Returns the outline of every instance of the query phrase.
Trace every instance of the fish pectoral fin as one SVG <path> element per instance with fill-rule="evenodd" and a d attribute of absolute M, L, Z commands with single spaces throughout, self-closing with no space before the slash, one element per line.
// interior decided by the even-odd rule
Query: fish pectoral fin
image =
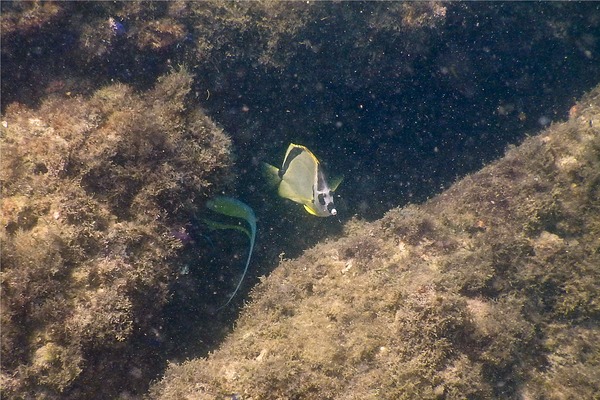
<path fill-rule="evenodd" d="M 338 176 L 340 177 L 337 177 L 330 179 L 330 187 L 331 191 L 335 192 L 339 185 L 340 185 L 344 178 L 343 176 Z"/>
<path fill-rule="evenodd" d="M 269 186 L 276 186 L 281 182 L 281 178 L 279 176 L 279 169 L 276 167 L 267 163 L 262 162 L 262 170 L 263 174 Z"/>

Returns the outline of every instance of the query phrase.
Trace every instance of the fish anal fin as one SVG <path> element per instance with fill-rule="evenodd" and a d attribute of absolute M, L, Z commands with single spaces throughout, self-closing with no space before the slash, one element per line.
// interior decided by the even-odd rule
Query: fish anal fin
<path fill-rule="evenodd" d="M 322 216 L 316 212 L 313 208 L 306 204 L 303 204 L 304 207 L 307 212 L 312 215 L 317 216 Z"/>

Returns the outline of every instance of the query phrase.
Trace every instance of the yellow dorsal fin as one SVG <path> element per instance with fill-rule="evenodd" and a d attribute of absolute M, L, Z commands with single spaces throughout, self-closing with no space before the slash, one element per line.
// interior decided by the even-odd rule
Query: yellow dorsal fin
<path fill-rule="evenodd" d="M 287 156 L 281 170 L 283 173 L 281 177 L 281 182 L 279 186 L 279 193 L 281 196 L 303 204 L 312 201 L 314 190 L 316 184 L 318 167 L 318 162 L 309 150 L 302 146 L 294 145 L 290 145 Z"/>
<path fill-rule="evenodd" d="M 283 180 L 280 184 L 278 189 L 278 193 L 280 196 L 301 204 L 306 204 L 311 202 L 313 198 L 305 197 L 306 193 L 298 193 L 298 190 L 288 183 L 287 181 Z"/>

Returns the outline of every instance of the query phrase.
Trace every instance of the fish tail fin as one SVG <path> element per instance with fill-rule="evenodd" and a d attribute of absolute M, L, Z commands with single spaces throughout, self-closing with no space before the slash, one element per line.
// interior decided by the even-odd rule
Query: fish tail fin
<path fill-rule="evenodd" d="M 263 174 L 269 186 L 275 187 L 276 186 L 281 182 L 281 178 L 279 175 L 279 169 L 276 167 L 267 163 L 262 162 L 262 168 Z"/>

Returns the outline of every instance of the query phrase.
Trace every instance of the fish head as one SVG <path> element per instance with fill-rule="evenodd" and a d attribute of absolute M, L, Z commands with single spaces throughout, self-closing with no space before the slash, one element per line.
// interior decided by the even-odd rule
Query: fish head
<path fill-rule="evenodd" d="M 315 192 L 314 206 L 317 211 L 317 215 L 322 216 L 326 216 L 337 215 L 337 211 L 334 204 L 333 196 L 333 192 L 326 186 L 325 190 L 320 190 Z"/>
<path fill-rule="evenodd" d="M 312 202 L 315 209 L 315 215 L 326 217 L 333 215 L 334 216 L 338 214 L 334 204 L 333 191 L 328 184 L 324 172 L 318 163 L 317 168 L 316 180 L 313 189 L 313 197 Z"/>

